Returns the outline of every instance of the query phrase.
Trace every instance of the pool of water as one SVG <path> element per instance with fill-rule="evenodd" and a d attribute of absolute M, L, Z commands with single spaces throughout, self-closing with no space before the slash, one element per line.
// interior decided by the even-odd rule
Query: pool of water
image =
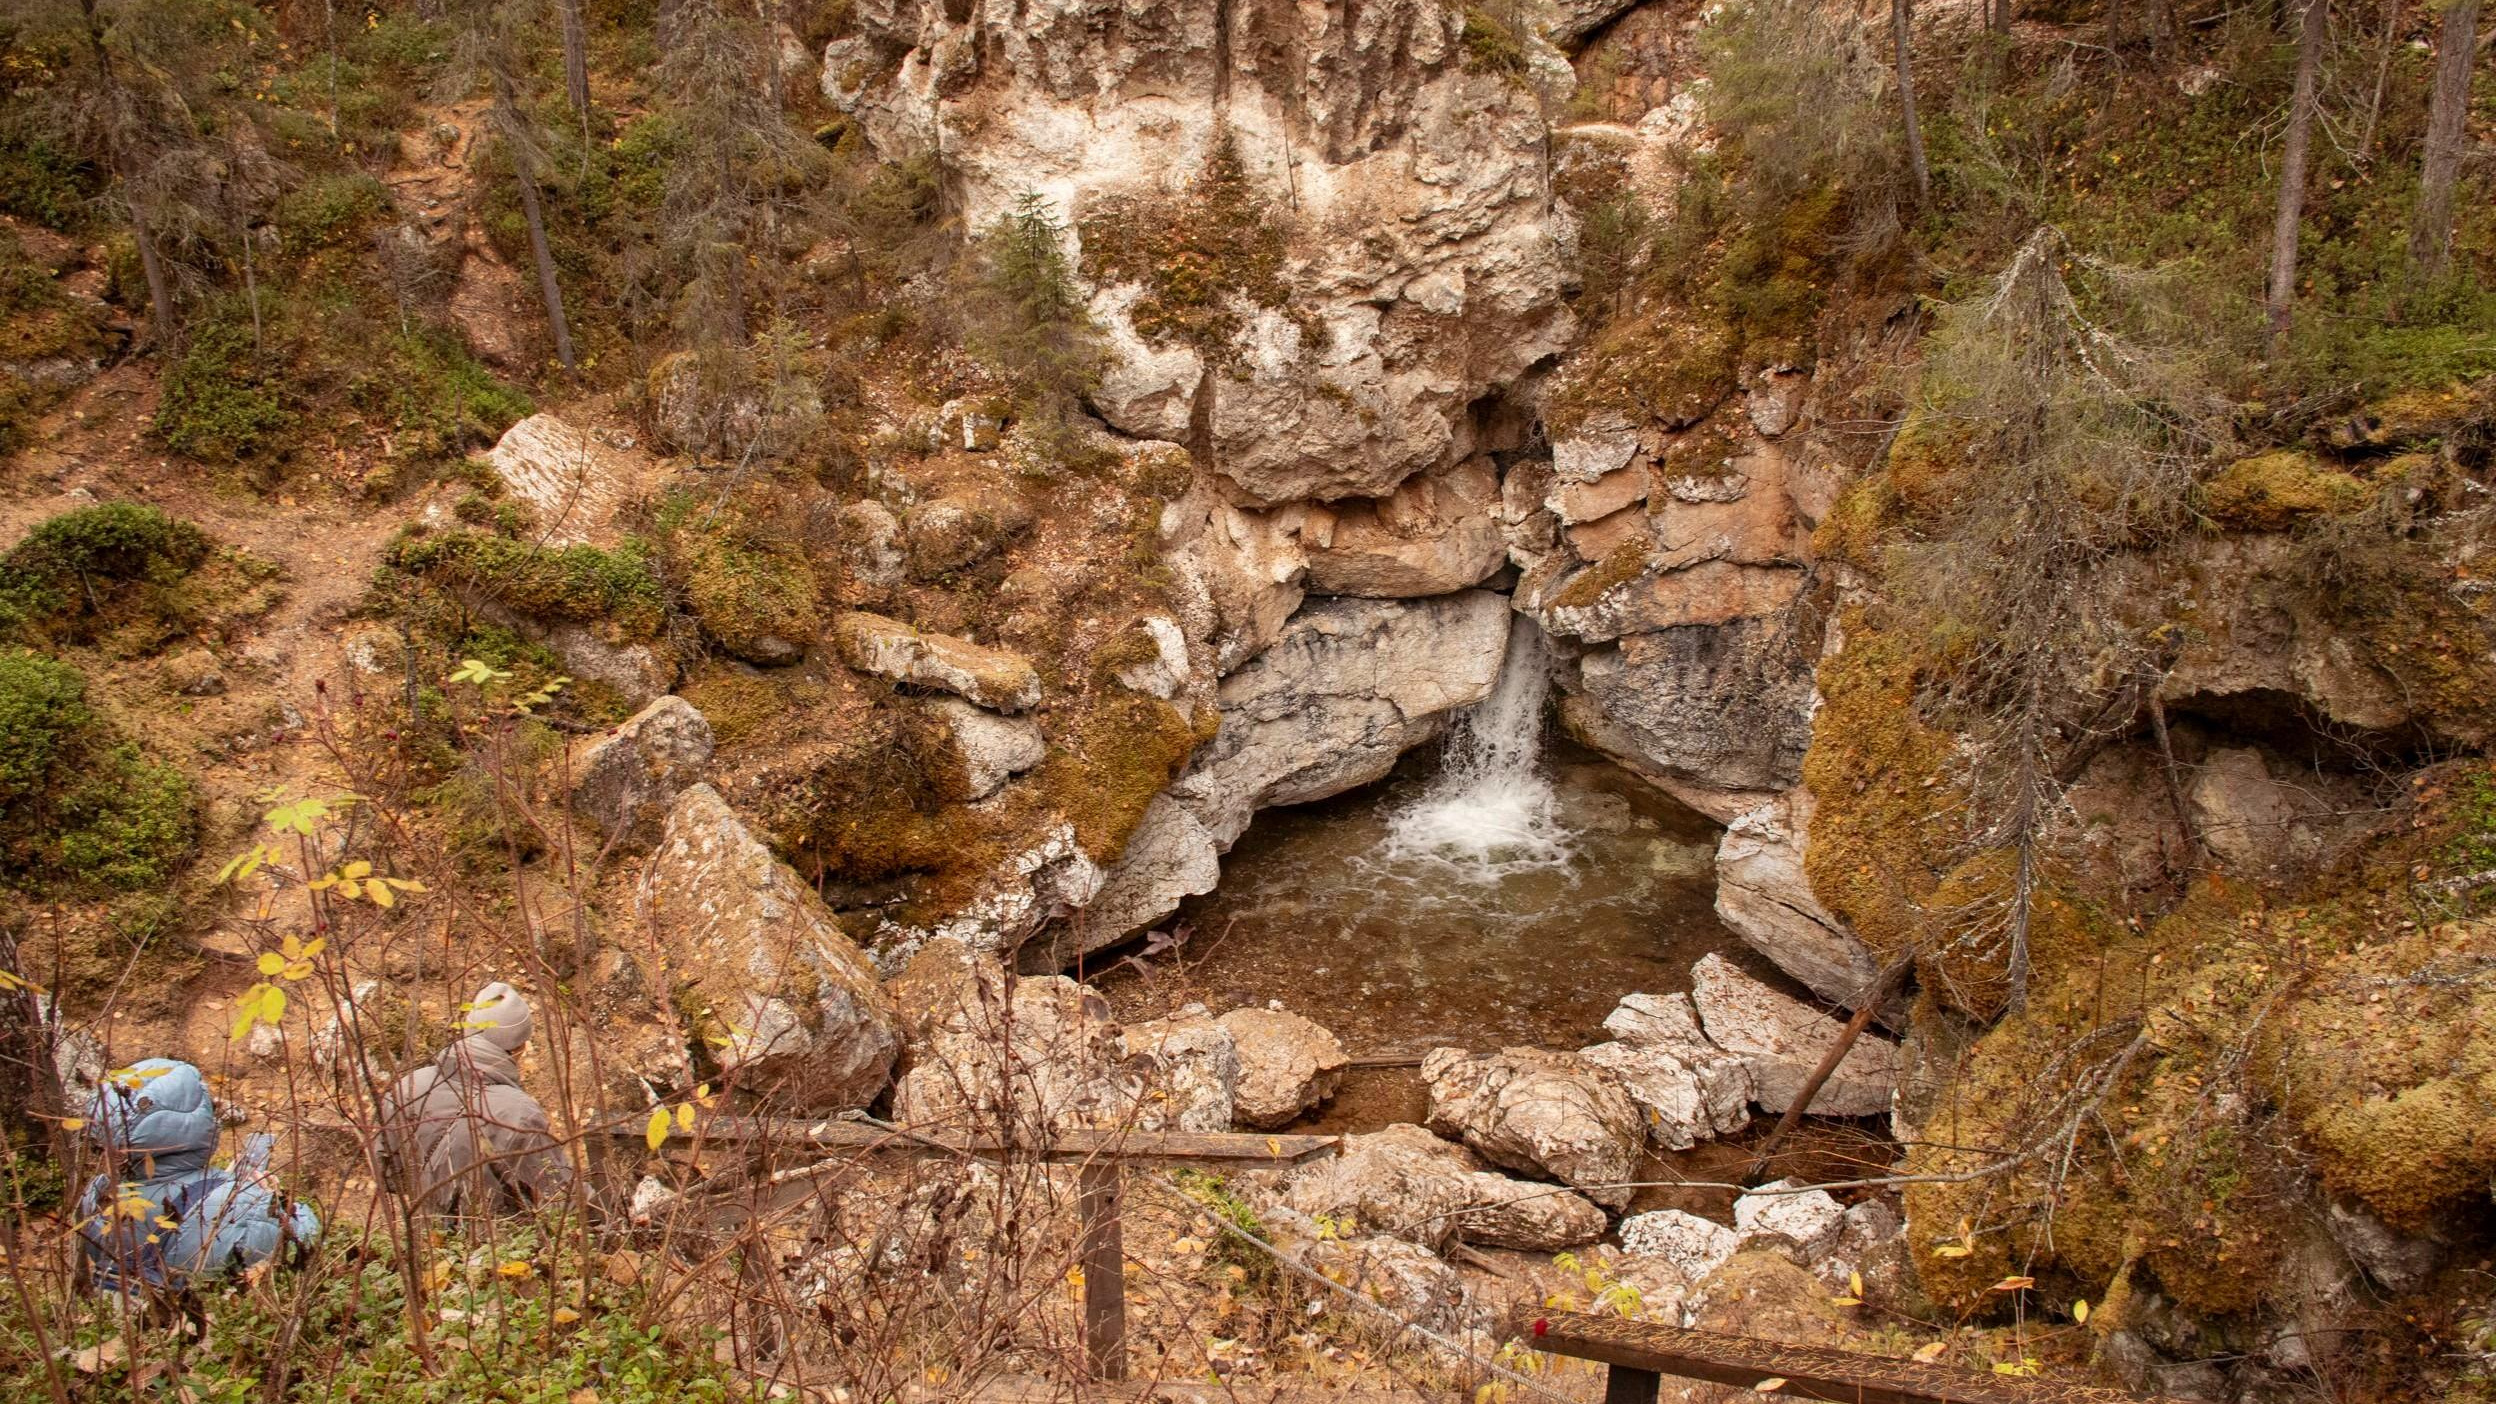
<path fill-rule="evenodd" d="M 1356 1058 L 1417 1054 L 1442 1044 L 1485 1050 L 1515 1043 L 1569 1049 L 1605 1038 L 1599 1024 L 1624 994 L 1688 989 L 1690 964 L 1709 951 L 1724 951 L 1758 974 L 1774 975 L 1715 919 L 1712 863 L 1717 826 L 1594 754 L 1563 745 L 1540 747 L 1540 695 L 1525 722 L 1535 743 L 1520 757 L 1510 739 L 1488 742 L 1460 727 L 1443 753 L 1417 752 L 1388 780 L 1330 801 L 1262 813 L 1225 860 L 1219 889 L 1189 903 L 1167 928 L 1186 933 L 1176 949 L 1103 969 L 1097 956 L 1088 975 L 1127 1019 L 1149 1017 L 1196 999 L 1219 1011 L 1275 1001 L 1332 1029 Z"/>

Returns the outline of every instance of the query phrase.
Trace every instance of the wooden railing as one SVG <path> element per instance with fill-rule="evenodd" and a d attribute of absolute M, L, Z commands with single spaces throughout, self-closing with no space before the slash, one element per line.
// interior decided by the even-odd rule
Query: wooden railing
<path fill-rule="evenodd" d="M 1512 1323 L 1520 1339 L 1539 1351 L 1607 1364 L 1606 1404 L 1656 1404 L 1661 1377 L 1668 1375 L 1754 1390 L 1768 1385 L 1767 1397 L 1836 1402 L 1840 1404 L 2140 1404 L 2139 1397 L 2111 1389 L 1975 1371 L 1937 1364 L 1577 1313 L 1523 1314 Z"/>
<path fill-rule="evenodd" d="M 1126 1377 L 1124 1263 L 1121 1211 L 1125 1166 L 1228 1166 L 1234 1168 L 1285 1168 L 1336 1153 L 1339 1137 L 1066 1129 L 1029 1143 L 939 1131 L 922 1132 L 861 1121 L 721 1115 L 702 1119 L 697 1135 L 714 1144 L 765 1144 L 806 1146 L 848 1159 L 864 1156 L 1014 1161 L 1079 1166 L 1079 1257 L 1083 1276 L 1086 1365 L 1094 1380 L 1120 1380 Z M 630 1118 L 593 1130 L 618 1137 L 643 1135 L 641 1121 Z"/>

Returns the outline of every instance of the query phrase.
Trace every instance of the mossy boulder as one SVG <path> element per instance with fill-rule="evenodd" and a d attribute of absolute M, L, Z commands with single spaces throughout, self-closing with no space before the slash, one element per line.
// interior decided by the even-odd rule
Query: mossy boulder
<path fill-rule="evenodd" d="M 42 891 L 72 894 L 141 893 L 170 884 L 197 849 L 196 789 L 181 771 L 151 757 L 91 708 L 84 676 L 65 662 L 22 651 L 0 651 L 0 874 Z"/>
<path fill-rule="evenodd" d="M 2210 517 L 2226 526 L 2258 531 L 2283 531 L 2314 517 L 2358 510 L 2372 498 L 2367 483 L 2314 455 L 2296 450 L 2280 450 L 2236 460 L 2207 483 L 2205 490 Z"/>
<path fill-rule="evenodd" d="M 610 551 L 584 545 L 548 548 L 496 534 L 466 531 L 402 536 L 385 551 L 385 569 L 495 605 L 516 615 L 548 622 L 579 623 L 605 622 L 629 637 L 656 637 L 666 620 L 666 597 L 644 544 L 633 540 Z M 394 594 L 396 582 L 386 576 L 379 585 Z"/>
<path fill-rule="evenodd" d="M 0 633 L 15 633 L 43 641 L 80 642 L 124 624 L 178 624 L 188 611 L 180 587 L 211 555 L 210 539 L 195 526 L 144 503 L 114 502 L 73 510 L 42 522 L 0 560 Z"/>
<path fill-rule="evenodd" d="M 791 546 L 747 529 L 743 522 L 725 519 L 708 531 L 681 530 L 669 537 L 666 554 L 671 571 L 680 582 L 687 602 L 706 635 L 731 656 L 763 666 L 787 665 L 799 661 L 822 627 L 815 576 L 805 557 Z"/>

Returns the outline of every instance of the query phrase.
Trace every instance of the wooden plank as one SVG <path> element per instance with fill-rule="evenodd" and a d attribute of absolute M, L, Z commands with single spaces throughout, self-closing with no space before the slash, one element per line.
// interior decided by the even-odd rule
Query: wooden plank
<path fill-rule="evenodd" d="M 994 1137 L 884 1127 L 844 1120 L 718 1115 L 703 1117 L 694 1135 L 713 1144 L 776 1143 L 867 1155 L 1001 1157 L 1056 1164 L 1080 1164 L 1106 1158 L 1132 1164 L 1231 1164 L 1246 1167 L 1287 1167 L 1335 1154 L 1341 1139 L 1334 1136 L 1080 1130 L 1054 1132 L 1044 1143 L 1010 1143 Z M 646 1112 L 590 1128 L 590 1134 L 637 1138 L 643 1135 Z"/>
<path fill-rule="evenodd" d="M 1085 1358 L 1089 1375 L 1094 1380 L 1113 1381 L 1126 1379 L 1127 1366 L 1121 1207 L 1123 1176 L 1119 1161 L 1102 1159 L 1084 1164 L 1080 1172 L 1080 1260 L 1084 1277 Z"/>
<path fill-rule="evenodd" d="M 1776 1397 L 1830 1401 L 1834 1404 L 2136 1404 L 2137 1397 L 2117 1390 L 2018 1377 L 1978 1373 L 1954 1367 L 1577 1313 L 1522 1314 L 1515 1324 L 1530 1346 L 1543 1351 L 1636 1370 L 1749 1388 L 1771 1379 L 1783 1379 Z"/>

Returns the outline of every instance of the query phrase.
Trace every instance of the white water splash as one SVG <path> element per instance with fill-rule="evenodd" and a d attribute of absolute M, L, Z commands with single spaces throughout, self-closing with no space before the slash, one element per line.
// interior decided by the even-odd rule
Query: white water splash
<path fill-rule="evenodd" d="M 1423 862 L 1465 880 L 1492 884 L 1520 872 L 1566 865 L 1573 853 L 1572 835 L 1559 819 L 1557 794 L 1541 767 L 1545 701 L 1549 690 L 1550 656 L 1542 630 L 1521 615 L 1513 622 L 1500 674 L 1490 695 L 1458 717 L 1447 740 L 1443 771 L 1408 805 L 1391 816 L 1381 855 L 1390 865 Z"/>

